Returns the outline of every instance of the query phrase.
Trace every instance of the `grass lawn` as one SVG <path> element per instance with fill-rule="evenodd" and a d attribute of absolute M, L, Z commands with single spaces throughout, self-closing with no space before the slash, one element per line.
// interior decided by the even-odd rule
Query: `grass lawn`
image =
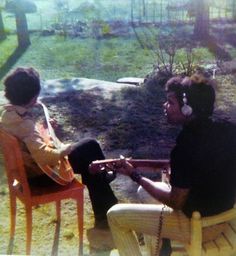
<path fill-rule="evenodd" d="M 90 38 L 84 39 L 68 39 L 58 36 L 43 37 L 36 34 L 31 35 L 32 44 L 23 55 L 15 64 L 15 66 L 32 66 L 38 69 L 43 79 L 63 78 L 74 77 L 83 77 L 114 81 L 120 77 L 129 76 L 135 76 L 142 77 L 151 71 L 152 65 L 155 61 L 155 56 L 151 55 L 149 51 L 141 48 L 134 38 L 114 38 L 98 40 Z M 1 55 L 0 62 L 1 66 L 7 58 L 13 51 L 16 46 L 15 40 L 16 40 L 15 36 L 9 35 L 7 40 L 1 43 L 1 48 L 4 49 L 4 56 Z"/>
<path fill-rule="evenodd" d="M 19 66 L 31 66 L 35 68 L 40 72 L 42 79 L 68 78 L 73 77 L 82 77 L 105 80 L 111 81 L 115 81 L 119 78 L 129 76 L 140 77 L 144 77 L 153 70 L 153 65 L 158 61 L 154 52 L 147 49 L 141 48 L 135 37 L 130 36 L 124 37 L 117 37 L 101 39 L 87 38 L 78 38 L 72 39 L 56 35 L 44 37 L 36 33 L 31 33 L 31 45 L 15 63 L 12 68 Z M 17 40 L 15 35 L 8 35 L 7 39 L 0 43 L 0 68 L 14 51 L 17 45 Z M 214 61 L 213 56 L 204 48 L 194 48 L 194 63 Z M 176 62 L 186 61 L 186 53 L 183 49 L 179 49 L 176 55 Z M 2 90 L 2 82 L 0 88 Z"/>

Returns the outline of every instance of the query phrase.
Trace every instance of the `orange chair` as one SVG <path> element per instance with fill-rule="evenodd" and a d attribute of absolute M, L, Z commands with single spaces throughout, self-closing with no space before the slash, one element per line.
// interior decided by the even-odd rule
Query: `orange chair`
<path fill-rule="evenodd" d="M 44 204 L 56 201 L 56 207 L 57 221 L 60 222 L 60 210 L 61 200 L 71 198 L 77 200 L 78 229 L 79 237 L 79 255 L 83 255 L 83 205 L 84 201 L 83 194 L 85 186 L 75 179 L 70 184 L 63 186 L 56 184 L 49 187 L 41 187 L 34 185 L 34 186 L 28 182 L 21 152 L 18 140 L 13 136 L 0 129 L 0 142 L 2 149 L 4 159 L 4 163 L 8 181 L 10 201 L 11 220 L 10 239 L 13 241 L 15 231 L 16 217 L 16 197 L 25 205 L 26 215 L 26 231 L 27 235 L 26 242 L 26 253 L 30 254 L 31 250 L 32 230 L 32 207 L 40 204 Z"/>

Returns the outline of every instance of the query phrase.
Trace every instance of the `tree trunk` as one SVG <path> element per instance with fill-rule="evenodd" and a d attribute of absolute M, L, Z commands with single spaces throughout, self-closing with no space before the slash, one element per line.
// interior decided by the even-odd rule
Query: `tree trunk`
<path fill-rule="evenodd" d="M 135 0 L 131 0 L 131 21 L 133 24 L 134 20 L 134 12 Z"/>
<path fill-rule="evenodd" d="M 209 7 L 208 0 L 200 0 L 196 1 L 194 0 L 195 8 L 196 18 L 194 26 L 194 37 L 198 39 L 202 39 L 203 40 L 208 38 L 209 36 Z"/>
<path fill-rule="evenodd" d="M 23 48 L 27 47 L 31 44 L 29 34 L 28 27 L 27 23 L 26 14 L 20 11 L 19 11 L 15 13 L 16 19 L 16 25 L 18 41 L 18 46 Z"/>
<path fill-rule="evenodd" d="M 2 40 L 6 38 L 6 34 L 5 33 L 3 20 L 2 16 L 2 12 L 0 10 L 0 40 Z"/>
<path fill-rule="evenodd" d="M 235 0 L 232 0 L 232 16 L 234 21 L 236 21 L 236 4 Z"/>

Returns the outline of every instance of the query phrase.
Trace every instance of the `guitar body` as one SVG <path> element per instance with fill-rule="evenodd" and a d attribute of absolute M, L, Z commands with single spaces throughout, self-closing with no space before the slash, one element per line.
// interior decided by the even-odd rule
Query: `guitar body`
<path fill-rule="evenodd" d="M 52 179 L 56 182 L 61 185 L 66 185 L 71 182 L 74 178 L 74 172 L 69 162 L 67 157 L 64 157 L 59 160 L 57 165 L 53 167 L 48 165 L 44 165 L 44 166 L 39 165 L 39 166 L 43 171 L 45 173 Z"/>

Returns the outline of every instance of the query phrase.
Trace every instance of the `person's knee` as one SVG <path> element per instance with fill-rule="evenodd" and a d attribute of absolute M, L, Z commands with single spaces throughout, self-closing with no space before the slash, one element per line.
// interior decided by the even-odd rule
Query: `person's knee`
<path fill-rule="evenodd" d="M 115 215 L 116 217 L 117 213 L 118 211 L 119 213 L 119 204 L 115 204 L 117 205 L 113 205 L 107 212 L 107 218 L 109 219 L 113 219 Z"/>
<path fill-rule="evenodd" d="M 154 199 L 145 189 L 144 190 L 142 186 L 139 186 L 138 191 L 137 189 L 137 194 L 140 202 L 143 203 L 155 203 L 157 202 L 156 199 Z"/>
<path fill-rule="evenodd" d="M 80 144 L 85 146 L 88 147 L 97 148 L 99 147 L 100 149 L 100 145 L 99 143 L 96 139 L 90 138 L 85 138 L 80 140 Z"/>
<path fill-rule="evenodd" d="M 80 151 L 80 157 L 83 158 L 83 157 L 88 161 L 90 162 L 94 160 L 98 160 L 103 159 L 105 158 L 103 152 L 99 143 L 96 139 L 91 138 L 87 138 L 82 140 L 81 139 L 79 147 L 77 150 L 79 153 Z"/>
<path fill-rule="evenodd" d="M 95 139 L 89 139 L 88 142 L 89 145 L 96 147 L 100 147 L 100 146 L 99 142 Z"/>
<path fill-rule="evenodd" d="M 115 204 L 117 205 L 113 205 L 107 212 L 107 218 L 110 224 L 112 221 L 112 223 L 116 222 L 124 216 L 124 210 L 125 212 L 124 205 L 122 204 Z"/>
<path fill-rule="evenodd" d="M 102 151 L 101 147 L 99 143 L 96 139 L 88 139 L 87 144 L 90 149 L 95 151 L 96 152 L 100 154 L 103 154 Z"/>

